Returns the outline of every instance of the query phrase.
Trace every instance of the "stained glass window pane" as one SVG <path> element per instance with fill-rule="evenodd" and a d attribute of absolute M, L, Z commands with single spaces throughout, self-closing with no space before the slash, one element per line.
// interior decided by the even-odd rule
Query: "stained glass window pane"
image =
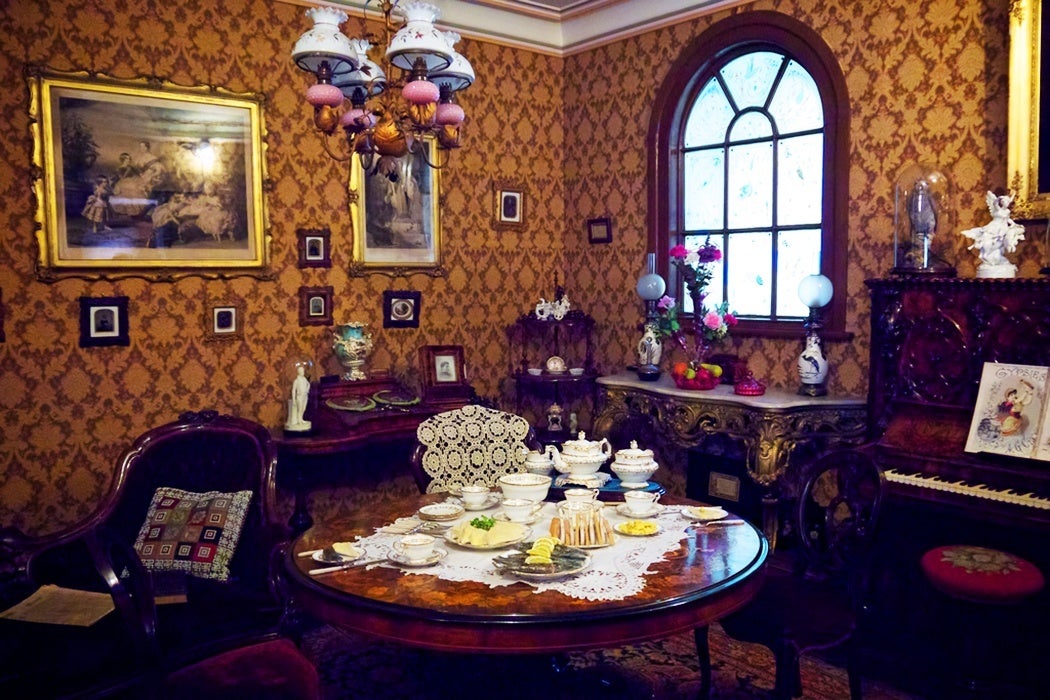
<path fill-rule="evenodd" d="M 761 113 L 757 112 L 750 112 L 741 116 L 740 118 L 733 126 L 730 138 L 732 142 L 737 142 L 761 138 L 771 138 L 773 134 L 772 125 L 768 117 Z"/>
<path fill-rule="evenodd" d="M 684 156 L 684 190 L 686 194 L 684 201 L 684 225 L 686 230 L 719 229 L 724 226 L 724 148 L 720 148 L 689 152 Z"/>
<path fill-rule="evenodd" d="M 823 177 L 823 134 L 814 134 L 781 140 L 778 144 L 778 197 L 777 218 L 780 225 L 821 224 Z"/>
<path fill-rule="evenodd" d="M 713 77 L 703 88 L 694 103 L 687 120 L 683 145 L 689 148 L 723 143 L 730 122 L 734 116 L 734 112 L 720 84 Z"/>
<path fill-rule="evenodd" d="M 778 85 L 769 108 L 781 135 L 822 128 L 824 124 L 822 103 L 818 89 L 811 75 L 802 67 L 794 61 L 790 61 L 783 77 Z"/>
<path fill-rule="evenodd" d="M 765 105 L 774 81 L 784 59 L 782 55 L 766 52 L 754 52 L 738 57 L 730 62 L 720 71 L 739 110 L 749 107 L 761 107 Z"/>
<path fill-rule="evenodd" d="M 752 233 L 740 233 L 731 235 L 728 254 L 730 261 L 728 281 L 730 311 L 741 316 L 769 317 L 772 309 L 772 286 L 771 282 L 772 260 L 772 232 L 767 231 Z"/>
<path fill-rule="evenodd" d="M 773 152 L 771 141 L 729 148 L 728 221 L 730 229 L 757 227 L 767 227 L 772 225 Z"/>
<path fill-rule="evenodd" d="M 821 231 L 817 229 L 812 229 L 781 232 L 778 239 L 777 317 L 804 317 L 808 315 L 808 309 L 798 298 L 798 286 L 804 276 L 820 273 Z"/>

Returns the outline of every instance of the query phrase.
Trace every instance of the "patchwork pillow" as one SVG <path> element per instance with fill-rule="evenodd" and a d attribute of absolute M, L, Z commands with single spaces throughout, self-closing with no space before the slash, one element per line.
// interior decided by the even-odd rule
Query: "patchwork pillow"
<path fill-rule="evenodd" d="M 146 568 L 153 572 L 178 572 L 202 578 L 226 581 L 230 575 L 229 565 L 234 555 L 252 496 L 252 490 L 225 493 L 216 491 L 197 493 L 162 486 L 155 492 L 134 546 Z"/>

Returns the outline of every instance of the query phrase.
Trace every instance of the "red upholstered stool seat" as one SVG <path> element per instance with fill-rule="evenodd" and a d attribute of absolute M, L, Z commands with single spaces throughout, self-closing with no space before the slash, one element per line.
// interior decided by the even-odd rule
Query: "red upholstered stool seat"
<path fill-rule="evenodd" d="M 157 696 L 163 700 L 229 700 L 236 697 L 251 700 L 319 700 L 321 696 L 319 675 L 311 662 L 288 639 L 276 639 L 231 650 L 174 672 L 165 678 Z"/>
<path fill-rule="evenodd" d="M 940 591 L 952 597 L 987 604 L 1008 604 L 1018 602 L 1039 592 L 1045 585 L 1044 576 L 1036 566 L 1021 557 L 998 550 L 968 545 L 949 545 L 934 548 L 925 553 L 921 560 L 922 571 L 931 584 Z"/>

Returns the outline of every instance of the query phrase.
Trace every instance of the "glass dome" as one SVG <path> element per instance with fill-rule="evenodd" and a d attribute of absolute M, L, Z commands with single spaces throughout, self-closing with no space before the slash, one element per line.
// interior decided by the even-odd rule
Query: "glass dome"
<path fill-rule="evenodd" d="M 954 200 L 951 184 L 943 172 L 934 166 L 923 164 L 913 164 L 904 168 L 896 180 L 895 191 L 894 266 L 891 272 L 896 275 L 908 275 L 955 276 L 955 269 L 945 258 L 951 250 L 954 227 Z"/>

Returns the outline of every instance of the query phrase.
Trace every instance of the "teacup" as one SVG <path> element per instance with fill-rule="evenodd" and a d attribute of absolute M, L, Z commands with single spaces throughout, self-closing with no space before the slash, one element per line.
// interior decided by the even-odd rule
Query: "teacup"
<path fill-rule="evenodd" d="M 406 561 L 423 561 L 430 557 L 434 550 L 435 537 L 421 533 L 414 533 L 403 537 L 392 545 L 394 550 L 403 556 Z"/>
<path fill-rule="evenodd" d="M 639 491 L 632 491 L 624 494 L 624 498 L 627 510 L 634 515 L 649 513 L 655 506 L 659 498 L 659 494 L 653 492 Z"/>
<path fill-rule="evenodd" d="M 463 502 L 469 506 L 476 507 L 483 505 L 487 501 L 490 496 L 490 491 L 488 487 L 480 484 L 463 486 L 460 491 L 460 495 Z"/>
<path fill-rule="evenodd" d="M 598 490 L 585 488 L 574 487 L 564 490 L 564 496 L 565 500 L 572 503 L 589 503 L 597 500 L 598 494 Z"/>
<path fill-rule="evenodd" d="M 536 511 L 539 508 L 537 502 L 526 499 L 504 499 L 502 502 L 502 509 L 508 520 L 519 523 L 527 521 Z"/>

